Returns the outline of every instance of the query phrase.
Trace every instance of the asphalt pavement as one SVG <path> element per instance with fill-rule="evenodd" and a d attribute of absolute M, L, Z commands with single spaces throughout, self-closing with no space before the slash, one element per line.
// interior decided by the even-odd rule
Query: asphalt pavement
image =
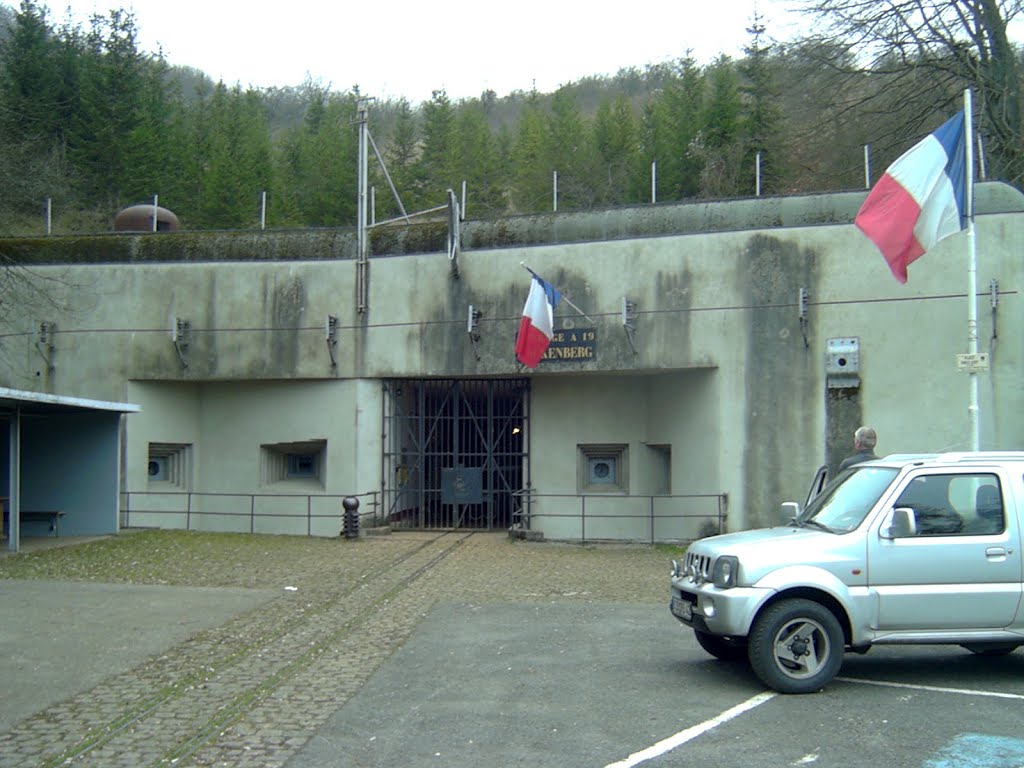
<path fill-rule="evenodd" d="M 839 677 L 819 694 L 786 697 L 765 690 L 745 663 L 724 663 L 709 657 L 667 611 L 669 553 L 643 545 L 582 547 L 541 542 L 513 542 L 499 535 L 421 533 L 347 542 L 317 543 L 306 556 L 290 545 L 276 564 L 272 547 L 261 545 L 252 563 L 233 557 L 229 573 L 251 568 L 253 584 L 281 582 L 277 589 L 107 584 L 70 581 L 0 581 L 0 768 L 183 766 L 246 768 L 382 768 L 386 766 L 534 766 L 626 768 L 877 765 L 898 768 L 1020 768 L 1024 760 L 1019 724 L 1024 716 L 1024 650 L 1001 658 L 980 658 L 954 646 L 874 648 L 867 655 L 847 654 Z"/>

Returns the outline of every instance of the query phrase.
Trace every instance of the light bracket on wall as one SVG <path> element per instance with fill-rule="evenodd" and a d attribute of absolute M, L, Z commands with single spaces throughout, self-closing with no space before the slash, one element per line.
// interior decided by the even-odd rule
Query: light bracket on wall
<path fill-rule="evenodd" d="M 998 281 L 993 278 L 990 282 L 991 325 L 992 324 L 991 340 L 994 341 L 997 339 L 997 309 L 999 301 L 999 294 Z"/>
<path fill-rule="evenodd" d="M 331 363 L 331 369 L 337 368 L 337 361 L 335 353 L 337 345 L 338 317 L 332 315 L 327 315 L 325 322 L 325 339 Z"/>
<path fill-rule="evenodd" d="M 637 304 L 624 296 L 622 300 L 622 324 L 628 341 L 634 353 L 637 354 L 637 349 L 635 343 L 635 338 L 637 311 Z"/>
<path fill-rule="evenodd" d="M 55 368 L 53 360 L 55 349 L 54 338 L 56 331 L 56 323 L 51 321 L 40 321 L 35 345 L 37 350 L 46 363 L 48 371 L 52 372 Z"/>
<path fill-rule="evenodd" d="M 191 330 L 191 323 L 185 319 L 176 317 L 172 319 L 171 332 L 171 339 L 183 369 L 187 370 L 189 366 L 187 355 L 190 344 Z"/>
<path fill-rule="evenodd" d="M 798 297 L 798 315 L 801 332 L 803 338 L 805 349 L 809 349 L 808 332 L 808 323 L 809 294 L 806 287 L 800 287 Z"/>
<path fill-rule="evenodd" d="M 467 333 L 471 342 L 476 360 L 481 360 L 478 348 L 478 344 L 481 336 L 479 326 L 479 322 L 482 312 L 474 307 L 471 303 L 468 307 L 467 320 Z"/>

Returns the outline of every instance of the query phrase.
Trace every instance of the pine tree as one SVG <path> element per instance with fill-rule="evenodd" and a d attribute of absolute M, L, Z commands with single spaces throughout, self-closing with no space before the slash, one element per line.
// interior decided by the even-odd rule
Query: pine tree
<path fill-rule="evenodd" d="M 552 210 L 552 169 L 548 164 L 545 118 L 540 106 L 539 94 L 533 90 L 523 104 L 511 153 L 513 168 L 512 204 L 514 213 L 525 213 Z"/>
<path fill-rule="evenodd" d="M 739 64 L 739 70 L 743 79 L 740 89 L 743 104 L 740 125 L 740 129 L 745 145 L 742 165 L 744 170 L 760 168 L 760 184 L 762 193 L 778 192 L 783 174 L 783 160 L 784 148 L 781 139 L 781 111 L 778 105 L 780 95 L 775 85 L 770 48 L 765 46 L 763 39 L 766 30 L 759 15 L 755 15 L 752 25 L 747 31 L 751 36 L 751 42 L 744 48 L 746 56 Z M 751 173 L 750 182 L 746 181 L 744 172 L 741 176 L 740 193 L 751 194 L 755 192 L 755 175 Z"/>
<path fill-rule="evenodd" d="M 701 194 L 714 197 L 732 196 L 739 193 L 739 178 L 745 149 L 739 138 L 741 107 L 738 79 L 734 62 L 728 56 L 720 56 L 707 71 L 708 93 L 702 120 L 703 124 L 698 138 L 692 149 L 703 161 L 701 176 Z"/>
<path fill-rule="evenodd" d="M 657 200 L 662 201 L 680 200 L 696 196 L 700 191 L 700 179 L 703 168 L 703 157 L 693 149 L 698 145 L 704 107 L 704 77 L 694 59 L 682 59 L 674 68 L 661 75 L 664 82 L 662 90 L 645 106 L 641 127 L 641 151 L 646 167 L 657 162 Z"/>
<path fill-rule="evenodd" d="M 195 215 L 198 226 L 212 228 L 252 228 L 257 222 L 261 192 L 270 188 L 272 180 L 270 143 L 265 111 L 258 92 L 242 89 L 238 86 L 229 89 L 222 83 L 218 83 L 209 99 L 202 101 L 195 127 L 194 145 L 198 152 L 200 175 L 198 207 Z"/>
<path fill-rule="evenodd" d="M 459 173 L 459 148 L 456 133 L 456 118 L 454 106 L 444 90 L 437 90 L 432 93 L 432 98 L 422 105 L 422 150 L 419 158 L 417 176 L 420 183 L 415 199 L 416 208 L 425 208 L 443 204 L 447 200 L 446 191 L 450 188 L 454 189 L 460 184 Z"/>
<path fill-rule="evenodd" d="M 395 108 L 395 118 L 389 142 L 382 151 L 387 170 L 404 209 L 407 213 L 411 211 L 409 206 L 417 197 L 416 161 L 418 154 L 417 127 L 415 115 L 407 99 L 400 99 Z M 390 218 L 399 215 L 401 211 L 381 170 L 371 163 L 372 175 L 377 190 L 376 203 L 379 218 Z"/>
<path fill-rule="evenodd" d="M 638 201 L 643 187 L 643 164 L 639 152 L 638 129 L 631 105 L 624 94 L 619 94 L 613 102 L 602 101 L 598 109 L 594 124 L 594 134 L 597 150 L 601 158 L 603 171 L 600 202 L 605 205 L 612 205 Z"/>
<path fill-rule="evenodd" d="M 0 113 L 0 123 L 5 141 L 16 142 L 47 142 L 58 133 L 57 117 L 61 88 L 59 66 L 58 43 L 47 20 L 45 7 L 40 7 L 32 0 L 23 0 L 20 10 L 15 17 L 15 25 L 9 41 L 0 50 L 0 97 L 4 106 Z"/>
<path fill-rule="evenodd" d="M 496 140 L 488 125 L 486 101 L 473 100 L 461 105 L 457 118 L 456 133 L 458 144 L 456 173 L 461 180 L 467 181 L 468 207 L 475 217 L 500 215 L 505 209 L 504 192 L 505 178 Z M 457 195 L 461 190 L 454 188 Z"/>
<path fill-rule="evenodd" d="M 127 174 L 124 186 L 124 199 L 135 202 L 158 194 L 162 204 L 174 208 L 186 204 L 188 191 L 186 180 L 193 171 L 188 161 L 187 152 L 188 147 L 184 105 L 178 87 L 169 80 L 167 63 L 159 56 L 146 62 L 142 74 L 143 88 L 140 102 L 139 121 L 125 141 Z"/>
<path fill-rule="evenodd" d="M 70 157 L 79 177 L 82 193 L 101 207 L 115 209 L 125 203 L 139 202 L 128 197 L 134 170 L 129 164 L 144 154 L 144 150 L 138 143 L 144 138 L 139 131 L 143 121 L 142 106 L 145 83 L 145 59 L 137 50 L 135 21 L 132 14 L 114 9 L 108 17 L 93 16 L 81 59 L 81 109 L 73 117 L 69 141 Z"/>
<path fill-rule="evenodd" d="M 596 201 L 596 191 L 599 163 L 590 130 L 583 117 L 571 89 L 563 85 L 553 96 L 547 122 L 545 156 L 549 169 L 558 172 L 558 209 L 591 209 Z"/>
<path fill-rule="evenodd" d="M 26 0 L 14 16 L 9 38 L 0 49 L 0 189 L 0 209 L 26 215 L 37 213 L 45 197 L 62 199 L 68 197 L 64 150 L 67 132 L 64 114 L 65 83 L 62 76 L 62 51 L 60 42 L 47 20 L 46 9 L 33 2 Z"/>

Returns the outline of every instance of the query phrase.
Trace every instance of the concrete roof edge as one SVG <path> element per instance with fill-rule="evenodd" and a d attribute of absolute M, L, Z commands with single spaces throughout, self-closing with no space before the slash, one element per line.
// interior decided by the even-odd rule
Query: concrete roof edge
<path fill-rule="evenodd" d="M 4 387 L 0 387 L 0 400 L 14 400 L 29 403 L 43 404 L 85 409 L 132 413 L 141 412 L 141 406 L 136 404 L 94 400 L 83 398 L 19 390 Z"/>

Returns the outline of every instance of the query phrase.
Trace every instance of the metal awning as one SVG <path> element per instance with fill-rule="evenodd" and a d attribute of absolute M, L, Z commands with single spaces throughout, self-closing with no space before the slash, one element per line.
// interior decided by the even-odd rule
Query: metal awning
<path fill-rule="evenodd" d="M 68 412 L 79 411 L 109 411 L 125 413 L 141 412 L 141 407 L 135 404 L 103 401 L 37 392 L 26 391 L 0 387 L 0 413 L 11 413 L 19 410 L 24 413 Z"/>

